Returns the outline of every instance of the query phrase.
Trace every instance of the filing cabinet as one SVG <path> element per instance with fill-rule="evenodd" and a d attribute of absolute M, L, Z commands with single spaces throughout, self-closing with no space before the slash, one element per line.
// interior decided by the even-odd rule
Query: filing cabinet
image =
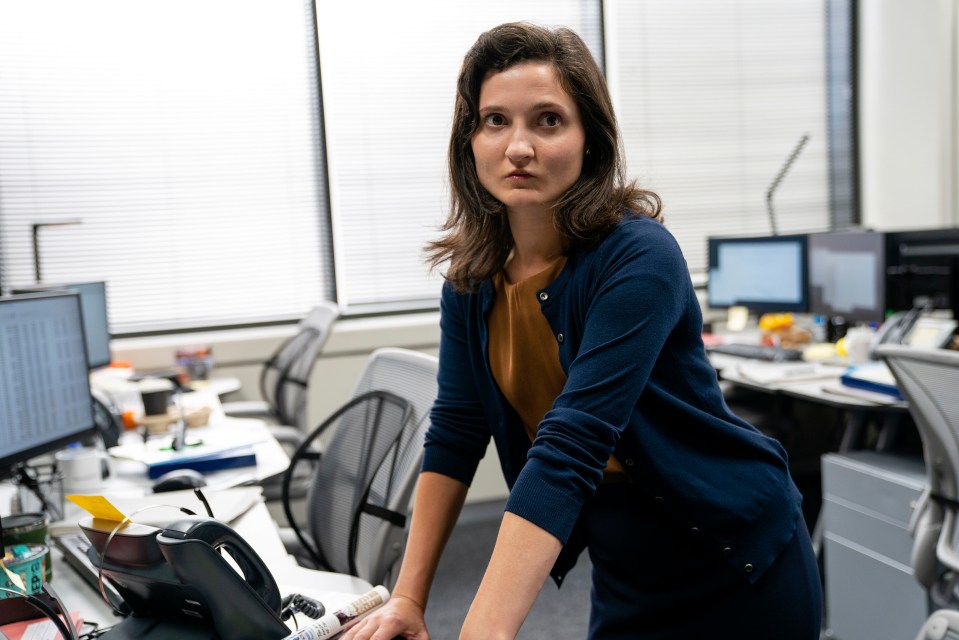
<path fill-rule="evenodd" d="M 867 451 L 856 451 L 843 454 L 828 454 L 822 457 L 823 489 L 823 544 L 825 579 L 826 616 L 831 635 L 838 640 L 901 640 L 914 638 L 927 616 L 927 597 L 924 589 L 916 582 L 911 569 L 912 539 L 907 529 L 913 506 L 926 485 L 926 476 L 922 459 Z"/>

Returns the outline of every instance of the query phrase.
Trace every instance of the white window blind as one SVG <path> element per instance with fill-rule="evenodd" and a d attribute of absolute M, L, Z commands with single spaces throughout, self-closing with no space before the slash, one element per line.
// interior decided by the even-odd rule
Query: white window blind
<path fill-rule="evenodd" d="M 608 77 L 622 128 L 630 174 L 663 198 L 666 224 L 681 243 L 691 271 L 705 271 L 707 235 L 769 235 L 771 228 L 766 206 L 766 192 L 805 133 L 810 137 L 772 197 L 779 234 L 828 229 L 829 205 L 824 1 L 816 0 L 608 0 L 604 2 Z"/>
<path fill-rule="evenodd" d="M 107 280 L 113 332 L 242 323 L 300 316 L 316 302 L 331 295 L 332 277 L 325 262 L 328 241 L 312 4 L 299 0 L 165 0 L 161 2 L 33 0 L 26 2 L 0 1 L 0 267 L 5 287 L 33 283 L 30 225 L 78 218 L 80 225 L 42 228 L 39 242 L 45 282 Z"/>
<path fill-rule="evenodd" d="M 338 300 L 351 308 L 425 300 L 435 305 L 441 278 L 428 275 L 422 248 L 446 217 L 448 206 L 447 154 L 456 79 L 463 57 L 481 32 L 505 21 L 527 20 L 549 26 L 567 26 L 579 33 L 598 57 L 603 53 L 599 1 L 541 0 L 532 1 L 492 0 L 480 3 L 437 2 L 318 1 L 317 14 L 328 151 L 331 204 L 335 245 Z"/>

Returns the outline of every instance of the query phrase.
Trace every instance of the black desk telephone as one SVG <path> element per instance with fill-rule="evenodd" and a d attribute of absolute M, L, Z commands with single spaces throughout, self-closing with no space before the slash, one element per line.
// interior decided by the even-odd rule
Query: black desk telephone
<path fill-rule="evenodd" d="M 915 347 L 924 348 L 944 348 L 950 343 L 957 327 L 957 321 L 951 318 L 935 317 L 929 314 L 928 309 L 921 307 L 917 307 L 909 311 L 899 312 L 892 315 L 880 326 L 871 342 L 869 351 L 871 359 L 877 359 L 876 350 L 880 344 L 904 344 Z"/>
<path fill-rule="evenodd" d="M 277 585 L 264 563 L 247 542 L 226 524 L 205 516 L 188 516 L 162 528 L 130 523 L 121 528 L 107 544 L 115 523 L 87 518 L 79 524 L 91 544 L 88 555 L 95 566 L 102 566 L 102 572 L 129 605 L 133 615 L 104 635 L 108 640 L 176 638 L 182 640 L 280 640 L 291 633 L 280 617 L 281 599 Z M 228 553 L 240 572 L 228 563 L 220 551 Z"/>

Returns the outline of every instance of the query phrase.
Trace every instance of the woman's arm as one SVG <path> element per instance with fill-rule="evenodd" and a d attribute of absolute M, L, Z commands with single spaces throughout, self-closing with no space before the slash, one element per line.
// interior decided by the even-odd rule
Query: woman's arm
<path fill-rule="evenodd" d="M 376 634 L 376 638 L 390 639 L 399 636 L 410 639 L 425 640 L 429 638 L 423 615 L 440 557 L 464 503 L 468 487 L 457 480 L 437 473 L 423 472 L 419 477 L 409 536 L 398 579 L 390 601 L 383 607 L 348 631 L 342 640 L 368 640 Z"/>
<path fill-rule="evenodd" d="M 506 511 L 497 539 L 491 560 L 475 598 L 468 613 L 460 636 L 461 640 L 511 639 L 515 637 L 528 614 L 562 548 L 562 544 L 556 537 L 525 519 Z"/>

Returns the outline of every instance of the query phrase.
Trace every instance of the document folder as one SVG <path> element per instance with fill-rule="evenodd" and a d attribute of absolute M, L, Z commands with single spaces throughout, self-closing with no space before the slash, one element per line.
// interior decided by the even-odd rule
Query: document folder
<path fill-rule="evenodd" d="M 903 400 L 894 377 L 884 363 L 871 363 L 864 365 L 850 368 L 840 379 L 843 385 L 891 396 L 899 400 Z"/>

